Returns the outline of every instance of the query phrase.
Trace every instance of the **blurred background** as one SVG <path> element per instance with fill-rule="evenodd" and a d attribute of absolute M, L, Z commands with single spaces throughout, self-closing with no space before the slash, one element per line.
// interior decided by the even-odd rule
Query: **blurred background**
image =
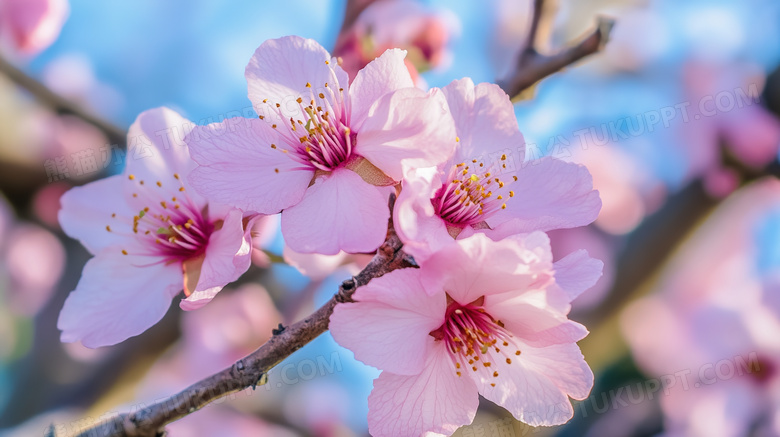
<path fill-rule="evenodd" d="M 604 202 L 602 213 L 591 227 L 551 233 L 556 259 L 582 247 L 605 262 L 605 273 L 597 285 L 575 301 L 572 316 L 592 331 L 580 345 L 597 378 L 591 397 L 575 404 L 575 419 L 563 426 L 533 430 L 513 420 L 504 410 L 484 401 L 474 423 L 457 431 L 458 436 L 780 436 L 780 189 L 778 157 L 780 142 L 780 2 L 769 0 L 562 0 L 545 2 L 536 45 L 541 53 L 554 54 L 592 29 L 601 14 L 617 20 L 606 49 L 542 81 L 514 98 L 530 161 L 547 155 L 587 165 Z M 350 16 L 345 0 L 265 2 L 26 0 L 0 0 L 0 436 L 41 436 L 52 423 L 58 435 L 70 435 L 117 412 L 137 410 L 235 362 L 270 338 L 272 328 L 304 318 L 333 294 L 340 283 L 367 262 L 367 256 L 302 256 L 285 249 L 275 217 L 259 223 L 251 270 L 202 310 L 184 313 L 174 305 L 162 322 L 143 334 L 118 345 L 94 350 L 60 342 L 56 321 L 65 298 L 75 286 L 89 253 L 58 228 L 59 197 L 66 189 L 121 171 L 124 164 L 125 130 L 142 110 L 168 105 L 199 125 L 251 114 L 243 68 L 263 40 L 293 34 L 313 38 L 342 58 L 351 75 L 389 46 L 408 49 L 408 66 L 420 87 L 441 86 L 467 75 L 477 82 L 494 82 L 512 76 L 531 23 L 533 0 L 395 0 L 361 1 L 360 15 Z M 273 369 L 265 385 L 241 392 L 167 427 L 171 436 L 367 436 L 367 397 L 378 371 L 357 361 L 326 333 Z"/>

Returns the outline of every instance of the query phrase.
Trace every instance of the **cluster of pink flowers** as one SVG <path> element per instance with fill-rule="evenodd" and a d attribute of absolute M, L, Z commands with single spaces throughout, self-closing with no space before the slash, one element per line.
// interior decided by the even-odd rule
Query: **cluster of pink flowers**
<path fill-rule="evenodd" d="M 164 315 L 174 297 L 184 290 L 180 306 L 187 311 L 201 307 L 250 267 L 252 228 L 260 217 L 281 213 L 281 232 L 291 251 L 300 254 L 374 253 L 386 238 L 390 194 L 399 193 L 392 216 L 397 233 L 420 268 L 396 270 L 358 289 L 352 303 L 338 304 L 331 321 L 332 336 L 362 361 L 383 370 L 369 399 L 369 428 L 375 436 L 449 434 L 474 419 L 480 394 L 505 408 L 518 419 L 533 426 L 562 424 L 573 416 L 569 398 L 584 399 L 593 385 L 593 376 L 576 343 L 587 335 L 585 327 L 568 319 L 571 301 L 598 280 L 603 265 L 580 249 L 554 263 L 546 231 L 584 226 L 595 220 L 602 204 L 585 167 L 549 158 L 525 163 L 524 143 L 508 96 L 497 86 L 458 79 L 442 89 L 418 90 L 405 64 L 406 51 L 391 48 L 356 73 L 353 80 L 330 54 L 313 40 L 287 36 L 261 44 L 246 68 L 249 96 L 259 116 L 196 127 L 168 109 L 145 111 L 131 128 L 126 172 L 72 190 L 63 196 L 60 221 L 64 230 L 94 254 L 59 317 L 62 339 L 93 347 L 114 344 L 146 330 Z"/>
<path fill-rule="evenodd" d="M 717 208 L 662 271 L 660 280 L 653 293 L 632 303 L 623 314 L 623 328 L 637 364 L 647 375 L 676 375 L 675 384 L 667 383 L 668 395 L 660 398 L 667 436 L 767 436 L 780 434 L 780 399 L 777 394 L 780 387 L 780 311 L 772 303 L 777 301 L 776 276 L 767 278 L 760 274 L 760 254 L 755 231 L 765 219 L 774 219 L 780 204 L 780 182 L 770 176 L 738 190 Z M 774 241 L 760 242 L 774 246 Z"/>

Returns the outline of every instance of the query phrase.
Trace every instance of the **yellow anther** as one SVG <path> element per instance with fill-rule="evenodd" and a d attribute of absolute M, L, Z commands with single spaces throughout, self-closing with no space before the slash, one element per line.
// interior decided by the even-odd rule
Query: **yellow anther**
<path fill-rule="evenodd" d="M 130 180 L 134 180 L 135 178 L 136 177 L 132 174 L 130 174 L 129 176 L 128 174 L 128 179 Z"/>

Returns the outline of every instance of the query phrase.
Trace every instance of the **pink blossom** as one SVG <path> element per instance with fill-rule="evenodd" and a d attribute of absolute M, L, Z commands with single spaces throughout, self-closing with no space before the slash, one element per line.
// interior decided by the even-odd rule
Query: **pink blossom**
<path fill-rule="evenodd" d="M 764 301 L 765 285 L 757 264 L 756 224 L 769 213 L 776 211 L 780 201 L 780 182 L 768 177 L 739 190 L 722 203 L 685 243 L 664 269 L 652 295 L 632 303 L 622 314 L 623 330 L 639 367 L 651 376 L 678 374 L 678 380 L 669 395 L 660 399 L 669 436 L 700 436 L 727 437 L 749 435 L 751 429 L 772 429 L 765 435 L 777 435 L 780 431 L 780 399 L 777 395 L 780 384 L 780 316 Z"/>
<path fill-rule="evenodd" d="M 414 0 L 380 0 L 374 2 L 363 11 L 349 30 L 341 34 L 334 50 L 334 54 L 342 59 L 341 66 L 348 74 L 351 81 L 355 78 L 359 70 L 388 49 L 399 48 L 407 50 L 409 54 L 406 60 L 406 65 L 412 77 L 417 83 L 418 74 L 442 65 L 449 55 L 447 47 L 453 33 L 457 31 L 458 26 L 453 15 L 433 11 Z"/>
<path fill-rule="evenodd" d="M 209 407 L 195 414 L 191 414 L 166 426 L 166 435 L 173 437 L 188 437 L 192 436 L 209 437 L 296 437 L 301 435 L 281 425 L 270 423 L 248 413 L 244 413 L 222 405 Z"/>
<path fill-rule="evenodd" d="M 479 234 L 450 245 L 435 253 L 417 269 L 398 270 L 373 280 L 354 294 L 356 302 L 338 305 L 331 319 L 330 329 L 337 342 L 353 351 L 357 359 L 382 370 L 369 399 L 369 431 L 375 436 L 422 435 L 427 432 L 449 434 L 473 420 L 478 406 L 478 394 L 504 407 L 517 419 L 534 426 L 561 424 L 572 418 L 573 410 L 568 398 L 584 399 L 592 388 L 593 376 L 576 343 L 587 335 L 585 327 L 567 319 L 571 300 L 594 283 L 600 275 L 601 264 L 580 250 L 553 265 L 548 237 L 540 231 L 523 236 L 513 236 L 497 242 Z"/>
<path fill-rule="evenodd" d="M 138 390 L 139 397 L 143 399 L 155 399 L 180 390 L 229 366 L 237 360 L 251 353 L 270 338 L 272 330 L 283 320 L 267 291 L 259 284 L 246 284 L 233 290 L 229 287 L 207 306 L 200 310 L 184 313 L 181 322 L 182 340 L 153 365 Z"/>
<path fill-rule="evenodd" d="M 191 174 L 190 181 L 201 194 L 249 211 L 267 214 L 282 212 L 282 230 L 286 243 L 297 252 L 334 255 L 341 250 L 354 253 L 374 251 L 384 239 L 389 212 L 386 205 L 388 191 L 380 186 L 395 185 L 407 168 L 435 165 L 448 158 L 455 144 L 454 132 L 444 96 L 438 89 L 427 93 L 415 88 L 403 62 L 405 51 L 389 50 L 361 70 L 351 85 L 345 72 L 317 42 L 296 37 L 285 37 L 267 41 L 258 48 L 246 69 L 250 98 L 261 118 L 241 121 L 231 120 L 194 129 L 186 139 L 194 160 L 201 165 Z"/>
<path fill-rule="evenodd" d="M 315 281 L 319 281 L 323 280 L 337 271 L 343 269 L 351 275 L 355 275 L 366 266 L 373 256 L 365 254 L 349 254 L 344 252 L 340 252 L 336 255 L 304 254 L 293 251 L 289 247 L 285 247 L 283 255 L 286 262 L 294 267 L 310 279 Z"/>
<path fill-rule="evenodd" d="M 517 233 L 583 226 L 593 221 L 598 214 L 601 204 L 598 192 L 593 190 L 590 175 L 585 167 L 548 157 L 524 164 L 524 141 L 518 127 L 512 104 L 506 94 L 497 85 L 484 83 L 475 86 L 469 78 L 451 82 L 443 89 L 456 125 L 459 146 L 449 160 L 434 168 L 411 171 L 404 180 L 402 191 L 396 204 L 395 225 L 406 246 L 406 250 L 420 260 L 457 238 L 464 238 L 475 233 L 486 233 L 494 239 Z"/>
<path fill-rule="evenodd" d="M 69 13 L 69 6 L 67 0 L 1 0 L 0 5 L 0 36 L 9 41 L 15 49 L 23 53 L 34 54 L 39 52 L 48 47 L 59 35 L 61 29 Z"/>
<path fill-rule="evenodd" d="M 694 120 L 684 125 L 682 134 L 690 149 L 691 172 L 696 176 L 702 175 L 710 195 L 724 198 L 738 187 L 738 177 L 732 170 L 724 169 L 722 146 L 725 146 L 735 159 L 750 168 L 762 168 L 776 159 L 780 142 L 780 121 L 758 102 L 763 86 L 763 70 L 750 64 L 724 65 L 712 62 L 691 61 L 684 68 L 685 89 L 691 100 L 698 103 L 691 106 L 692 113 L 687 116 Z M 728 93 L 731 99 L 724 99 L 724 93 Z"/>
<path fill-rule="evenodd" d="M 65 342 L 81 341 L 85 346 L 94 347 L 114 344 L 142 332 L 161 319 L 175 296 L 183 289 L 187 297 L 179 305 L 187 311 L 207 304 L 227 283 L 234 281 L 250 266 L 250 237 L 240 210 L 207 201 L 192 190 L 185 176 L 195 165 L 184 146 L 176 144 L 171 137 L 172 128 L 185 127 L 190 123 L 169 109 L 161 108 L 142 113 L 131 127 L 128 136 L 128 162 L 124 173 L 72 189 L 62 197 L 59 221 L 65 233 L 79 240 L 95 257 L 88 261 L 78 284 L 65 303 L 58 324 Z"/>

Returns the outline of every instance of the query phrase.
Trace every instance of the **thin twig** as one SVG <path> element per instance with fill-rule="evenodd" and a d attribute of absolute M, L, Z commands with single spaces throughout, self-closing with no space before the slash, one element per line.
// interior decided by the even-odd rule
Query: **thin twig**
<path fill-rule="evenodd" d="M 535 0 L 533 7 L 531 24 L 530 24 L 528 37 L 526 41 L 525 48 L 524 52 L 530 50 L 528 49 L 534 50 L 538 39 L 540 24 L 542 16 L 544 9 L 545 0 Z"/>
<path fill-rule="evenodd" d="M 337 304 L 352 301 L 352 296 L 358 287 L 366 285 L 370 280 L 397 269 L 415 266 L 413 259 L 401 250 L 402 244 L 394 230 L 391 217 L 389 221 L 387 238 L 370 263 L 359 273 L 351 279 L 344 281 L 337 292 L 328 302 L 307 318 L 289 326 L 274 330 L 274 336 L 256 351 L 224 370 L 196 383 L 179 393 L 139 411 L 122 414 L 81 432 L 77 437 L 153 437 L 160 434 L 165 425 L 182 418 L 200 409 L 219 398 L 263 383 L 268 371 L 328 329 L 329 318 Z M 394 195 L 389 203 L 392 211 Z"/>
<path fill-rule="evenodd" d="M 37 99 L 42 104 L 59 114 L 69 114 L 77 117 L 94 126 L 105 134 L 111 144 L 123 145 L 126 140 L 126 131 L 113 124 L 94 115 L 67 99 L 57 94 L 40 82 L 25 73 L 0 56 L 0 73 L 6 76 L 17 85 L 25 89 Z"/>
<path fill-rule="evenodd" d="M 516 71 L 508 80 L 498 82 L 500 86 L 513 98 L 540 80 L 572 64 L 585 57 L 600 51 L 608 40 L 609 35 L 614 24 L 614 20 L 604 17 L 599 17 L 596 29 L 592 31 L 578 43 L 556 54 L 548 56 L 540 54 L 531 46 L 526 47 L 520 55 Z M 529 41 L 535 42 L 538 27 L 535 27 L 533 36 L 529 36 Z M 535 3 L 543 3 L 539 0 Z"/>
<path fill-rule="evenodd" d="M 344 15 L 344 19 L 339 34 L 340 37 L 349 30 L 363 11 L 376 0 L 347 0 Z"/>

